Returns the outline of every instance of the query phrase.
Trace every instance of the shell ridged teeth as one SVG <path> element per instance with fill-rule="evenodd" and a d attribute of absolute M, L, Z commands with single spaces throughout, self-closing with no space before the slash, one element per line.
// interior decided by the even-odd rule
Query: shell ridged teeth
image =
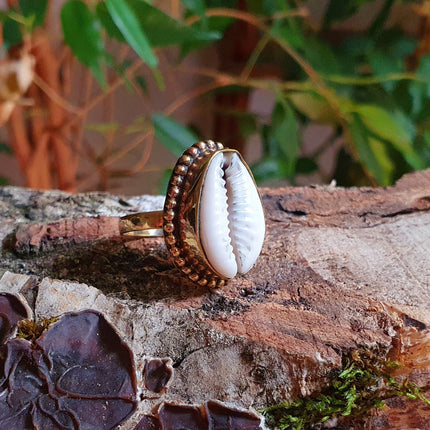
<path fill-rule="evenodd" d="M 264 238 L 265 229 L 264 214 L 260 198 L 254 182 L 246 166 L 236 152 L 222 151 L 214 155 L 209 162 L 204 178 L 200 202 L 200 223 L 199 227 L 201 244 L 208 261 L 217 273 L 226 278 L 232 278 L 238 274 L 244 274 L 251 268 L 260 254 Z"/>

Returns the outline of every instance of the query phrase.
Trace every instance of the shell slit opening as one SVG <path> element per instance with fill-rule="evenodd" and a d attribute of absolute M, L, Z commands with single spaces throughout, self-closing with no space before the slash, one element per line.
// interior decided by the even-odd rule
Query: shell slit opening
<path fill-rule="evenodd" d="M 233 253 L 237 266 L 239 261 L 238 251 L 234 245 L 234 239 L 232 233 L 234 229 L 234 225 L 232 220 L 233 216 L 233 203 L 234 199 L 232 187 L 229 184 L 228 178 L 228 174 L 227 170 L 231 165 L 232 160 L 224 156 L 223 161 L 224 161 L 221 167 L 223 171 L 223 177 L 225 185 L 227 192 L 227 202 L 228 224 L 228 237 L 229 235 L 231 246 L 232 244 Z M 239 266 L 238 268 L 238 274 L 239 272 Z"/>

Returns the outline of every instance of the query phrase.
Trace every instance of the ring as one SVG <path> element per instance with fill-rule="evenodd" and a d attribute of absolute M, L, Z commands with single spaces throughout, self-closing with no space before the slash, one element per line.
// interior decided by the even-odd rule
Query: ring
<path fill-rule="evenodd" d="M 209 288 L 222 287 L 227 280 L 246 273 L 251 269 L 261 252 L 265 233 L 265 220 L 261 198 L 250 169 L 238 151 L 226 148 L 221 144 L 209 140 L 196 143 L 186 150 L 178 160 L 174 168 L 169 182 L 163 211 L 146 212 L 128 215 L 120 218 L 120 231 L 122 235 L 144 237 L 164 236 L 166 246 L 175 265 L 192 281 Z"/>

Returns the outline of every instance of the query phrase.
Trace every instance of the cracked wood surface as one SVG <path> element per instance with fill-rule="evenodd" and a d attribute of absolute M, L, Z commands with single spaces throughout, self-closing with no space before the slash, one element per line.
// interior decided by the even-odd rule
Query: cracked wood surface
<path fill-rule="evenodd" d="M 146 356 L 172 357 L 176 377 L 163 399 L 199 404 L 211 398 L 257 408 L 313 392 L 325 384 L 332 369 L 341 365 L 342 355 L 357 348 L 379 348 L 380 354 L 406 361 L 404 374 L 421 385 L 430 385 L 430 258 L 430 170 L 405 176 L 393 187 L 383 189 L 322 187 L 262 189 L 267 229 L 263 251 L 256 265 L 246 276 L 230 281 L 224 289 L 210 292 L 187 281 L 170 264 L 162 239 L 124 240 L 118 236 L 118 215 L 162 208 L 162 197 L 117 197 L 103 193 L 69 194 L 56 191 L 40 192 L 10 187 L 0 189 L 2 254 L 0 268 L 23 276 L 5 273 L 0 284 L 2 290 L 24 291 L 38 318 L 89 307 L 106 313 L 135 352 L 138 369 Z M 409 401 L 392 401 L 385 409 L 366 419 L 369 428 L 412 428 L 429 429 L 429 411 Z M 161 400 L 152 398 L 141 401 L 139 413 L 148 411 Z M 359 428 L 366 424 L 356 422 L 349 425 Z"/>

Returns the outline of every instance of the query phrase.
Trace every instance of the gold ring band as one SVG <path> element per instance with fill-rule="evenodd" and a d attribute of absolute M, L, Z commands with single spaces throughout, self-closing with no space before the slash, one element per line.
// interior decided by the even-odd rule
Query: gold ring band
<path fill-rule="evenodd" d="M 163 236 L 163 211 L 154 211 L 150 212 L 145 212 L 128 215 L 120 218 L 119 227 L 121 235 L 137 237 L 159 237 Z"/>

